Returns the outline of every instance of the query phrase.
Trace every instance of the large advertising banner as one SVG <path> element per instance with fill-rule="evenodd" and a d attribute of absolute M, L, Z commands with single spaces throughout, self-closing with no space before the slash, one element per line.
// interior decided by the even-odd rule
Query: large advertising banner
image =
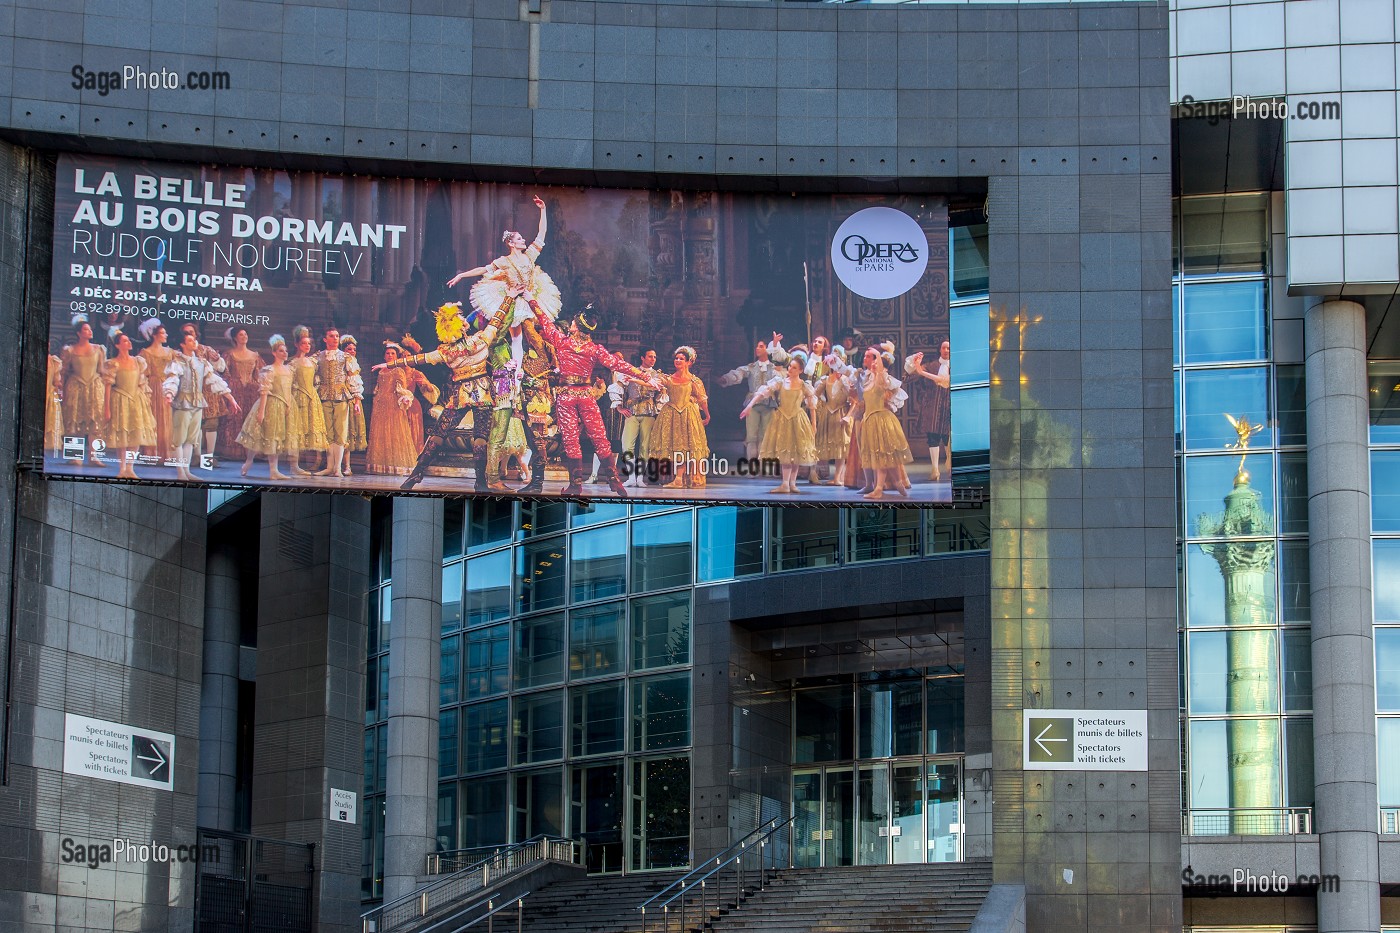
<path fill-rule="evenodd" d="M 598 189 L 354 176 L 64 155 L 57 171 L 44 470 L 57 477 L 350 491 L 811 503 L 872 502 L 925 504 L 950 501 L 947 204 L 940 196 L 807 195 Z"/>

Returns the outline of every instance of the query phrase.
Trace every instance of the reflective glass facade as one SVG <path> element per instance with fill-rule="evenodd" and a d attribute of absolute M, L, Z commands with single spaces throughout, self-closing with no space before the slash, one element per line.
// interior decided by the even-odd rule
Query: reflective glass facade
<path fill-rule="evenodd" d="M 1288 809 L 1312 807 L 1313 785 L 1305 427 L 1302 366 L 1274 361 L 1268 254 L 1270 224 L 1269 195 L 1179 198 L 1174 302 L 1181 591 L 1180 601 L 1184 831 L 1189 834 L 1271 834 L 1299 830 Z"/>

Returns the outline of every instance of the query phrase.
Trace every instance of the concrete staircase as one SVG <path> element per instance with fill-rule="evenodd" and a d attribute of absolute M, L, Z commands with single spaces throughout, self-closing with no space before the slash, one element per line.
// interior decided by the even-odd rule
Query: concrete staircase
<path fill-rule="evenodd" d="M 754 893 L 738 909 L 717 918 L 706 928 L 714 933 L 953 933 L 968 931 L 992 884 L 991 862 L 937 863 L 937 864 L 786 870 L 762 891 Z"/>
<path fill-rule="evenodd" d="M 711 921 L 700 929 L 692 907 L 689 926 L 707 933 L 963 933 L 969 929 L 991 886 L 991 862 L 977 862 L 843 868 L 782 870 L 762 891 L 754 889 L 736 910 L 730 905 L 711 913 Z M 556 882 L 534 892 L 525 902 L 523 933 L 635 933 L 641 929 L 636 907 L 680 876 L 676 873 L 585 878 Z M 514 917 L 506 928 L 514 931 Z"/>
<path fill-rule="evenodd" d="M 666 872 L 616 876 L 592 876 L 576 880 L 556 882 L 534 892 L 525 902 L 523 933 L 634 933 L 642 928 L 637 907 L 680 877 L 683 872 Z M 513 914 L 509 924 L 497 928 L 515 931 Z"/>

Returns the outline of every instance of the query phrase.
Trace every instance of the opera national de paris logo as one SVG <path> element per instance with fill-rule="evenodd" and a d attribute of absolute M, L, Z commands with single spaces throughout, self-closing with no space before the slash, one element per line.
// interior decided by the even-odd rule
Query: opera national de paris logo
<path fill-rule="evenodd" d="M 831 257 L 834 271 L 845 286 L 858 295 L 871 299 L 886 299 L 898 297 L 914 287 L 923 275 L 928 261 L 927 237 L 918 222 L 902 211 L 891 207 L 877 206 L 857 211 L 841 224 L 832 240 Z"/>

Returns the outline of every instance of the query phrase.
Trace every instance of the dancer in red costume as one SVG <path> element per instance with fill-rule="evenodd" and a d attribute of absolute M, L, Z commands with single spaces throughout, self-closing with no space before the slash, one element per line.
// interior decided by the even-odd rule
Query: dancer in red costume
<path fill-rule="evenodd" d="M 581 311 L 570 323 L 567 334 L 559 329 L 536 300 L 525 295 L 546 342 L 556 349 L 559 378 L 555 391 L 555 413 L 565 448 L 565 461 L 571 481 L 560 493 L 565 496 L 580 496 L 586 471 L 582 458 L 580 431 L 585 429 L 601 464 L 599 472 L 615 495 L 626 499 L 627 493 L 616 467 L 616 458 L 606 434 L 595 394 L 591 390 L 594 367 L 600 367 L 649 384 L 658 389 L 662 387 L 656 376 L 645 372 L 593 341 L 591 334 L 597 327 L 597 321 Z"/>

